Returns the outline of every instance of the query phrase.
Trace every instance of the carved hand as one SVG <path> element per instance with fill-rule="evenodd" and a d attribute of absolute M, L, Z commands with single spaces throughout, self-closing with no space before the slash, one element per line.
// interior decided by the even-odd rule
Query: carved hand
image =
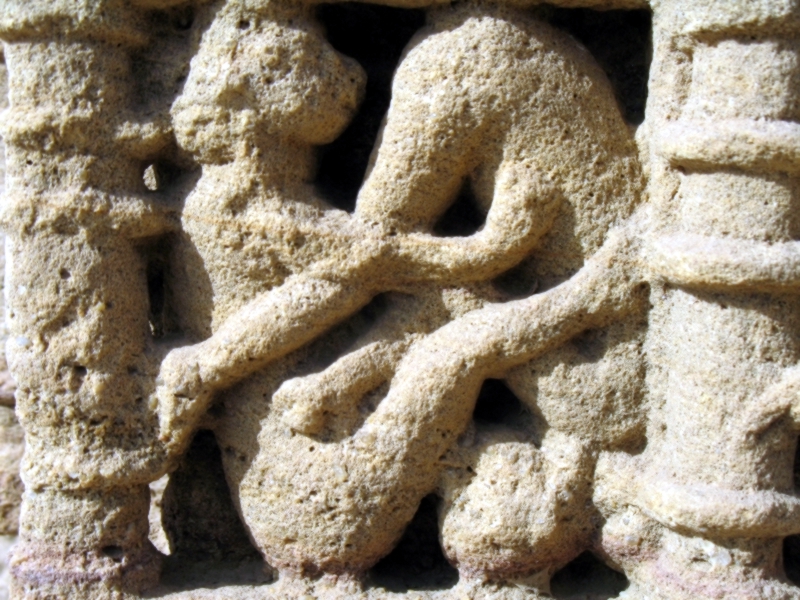
<path fill-rule="evenodd" d="M 320 373 L 292 379 L 285 381 L 273 396 L 272 400 L 274 410 L 283 411 L 282 421 L 293 430 L 306 435 L 316 435 L 324 427 L 326 412 L 335 401 L 337 391 L 326 384 L 326 378 L 324 373 Z"/>
<path fill-rule="evenodd" d="M 177 445 L 179 448 L 191 433 L 197 420 L 203 413 L 211 398 L 211 391 L 206 390 L 201 379 L 196 347 L 188 346 L 171 350 L 162 362 L 156 382 L 155 405 L 159 419 L 160 439 L 170 446 Z"/>
<path fill-rule="evenodd" d="M 534 250 L 544 235 L 549 231 L 564 198 L 555 186 L 540 175 L 521 165 L 510 165 L 498 175 L 493 202 L 483 228 L 472 236 L 464 238 L 444 238 L 426 234 L 411 234 L 397 238 L 401 272 L 410 279 L 442 281 L 450 283 L 491 279 L 517 264 Z"/>
<path fill-rule="evenodd" d="M 293 430 L 308 435 L 318 434 L 326 424 L 326 417 L 353 408 L 370 392 L 391 379 L 395 369 L 412 338 L 408 337 L 391 342 L 383 341 L 373 342 L 345 355 L 324 371 L 286 381 L 273 396 L 272 402 L 275 409 L 283 412 L 282 418 L 284 423 Z"/>

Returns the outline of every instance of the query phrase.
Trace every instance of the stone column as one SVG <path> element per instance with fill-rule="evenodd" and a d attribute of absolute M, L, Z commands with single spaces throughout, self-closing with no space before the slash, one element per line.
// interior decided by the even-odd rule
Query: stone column
<path fill-rule="evenodd" d="M 123 0 L 34 1 L 9 0 L 0 7 L 0 31 L 10 78 L 10 106 L 2 125 L 8 153 L 4 222 L 8 237 L 7 293 L 10 336 L 8 351 L 10 369 L 18 383 L 16 411 L 25 430 L 27 446 L 21 473 L 25 485 L 19 542 L 11 560 L 14 596 L 30 598 L 66 598 L 118 589 L 139 590 L 157 581 L 159 557 L 148 541 L 148 484 L 163 466 L 155 448 L 156 424 L 147 405 L 153 378 L 153 350 L 148 313 L 149 306 L 145 259 L 138 240 L 167 231 L 171 223 L 156 194 L 150 196 L 142 178 L 145 168 L 170 140 L 167 119 L 140 118 L 146 103 L 138 97 L 131 77 L 132 53 L 148 44 L 144 17 Z"/>
<path fill-rule="evenodd" d="M 7 578 L 8 548 L 15 540 L 18 528 L 22 486 L 19 474 L 20 461 L 24 444 L 22 430 L 17 420 L 14 410 L 14 382 L 7 369 L 4 350 L 7 334 L 4 318 L 0 318 L 0 374 L 0 600 L 5 600 L 7 593 Z M 2 49 L 0 44 L 0 110 L 7 108 L 7 76 Z M 0 137 L 0 197 L 3 193 L 5 174 L 5 149 Z M 0 272 L 5 270 L 4 254 L 0 259 Z M 0 248 L 4 243 L 4 236 L 0 235 Z M 0 296 L 0 307 L 4 308 L 4 300 Z"/>
<path fill-rule="evenodd" d="M 799 592 L 783 582 L 782 537 L 800 531 L 800 499 L 794 494 L 793 467 L 797 434 L 786 389 L 800 357 L 800 244 L 800 162 L 800 47 L 797 37 L 800 15 L 793 2 L 661 0 L 655 3 L 654 59 L 647 124 L 651 154 L 651 190 L 658 217 L 648 257 L 655 284 L 650 329 L 650 391 L 654 413 L 647 450 L 638 462 L 640 471 L 625 498 L 655 524 L 641 525 L 636 536 L 630 535 L 635 515 L 627 515 L 628 534 L 605 541 L 612 556 L 630 569 L 629 576 L 644 598 L 795 598 Z"/>

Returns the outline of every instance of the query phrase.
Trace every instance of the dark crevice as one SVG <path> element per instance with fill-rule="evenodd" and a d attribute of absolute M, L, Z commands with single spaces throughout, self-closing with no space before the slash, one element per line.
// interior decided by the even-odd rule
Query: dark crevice
<path fill-rule="evenodd" d="M 800 535 L 795 535 L 785 538 L 783 544 L 783 555 L 785 571 L 788 578 L 793 584 L 800 586 Z"/>
<path fill-rule="evenodd" d="M 111 558 L 115 562 L 121 562 L 125 554 L 123 549 L 120 546 L 110 545 L 102 548 L 101 552 L 105 556 Z"/>
<path fill-rule="evenodd" d="M 245 584 L 268 583 L 271 579 L 271 572 L 251 542 L 234 506 L 224 474 L 220 449 L 212 432 L 200 431 L 196 435 L 180 466 L 171 476 L 162 500 L 162 523 L 173 553 L 166 558 L 162 581 L 167 585 L 181 587 L 187 584 L 194 588 L 198 585 Z"/>
<path fill-rule="evenodd" d="M 466 237 L 475 233 L 484 225 L 486 216 L 479 208 L 469 182 L 465 182 L 458 196 L 438 221 L 434 228 L 434 233 L 441 236 L 452 237 Z"/>
<path fill-rule="evenodd" d="M 176 236 L 171 234 L 155 238 L 150 238 L 143 243 L 142 250 L 146 264 L 147 287 L 149 304 L 148 311 L 148 318 L 151 334 L 155 340 L 166 341 L 173 341 L 183 335 L 176 312 L 176 304 L 175 291 L 171 288 L 174 277 L 171 267 L 172 263 L 172 255 L 176 242 Z"/>
<path fill-rule="evenodd" d="M 793 466 L 793 480 L 795 492 L 800 492 L 800 439 L 796 444 L 794 461 Z"/>
<path fill-rule="evenodd" d="M 392 77 L 404 49 L 416 31 L 424 25 L 425 19 L 424 11 L 364 5 L 355 3 L 322 6 L 318 12 L 319 19 L 326 28 L 329 41 L 340 52 L 357 60 L 366 71 L 368 78 L 365 97 L 358 114 L 344 133 L 334 142 L 321 149 L 316 184 L 322 196 L 337 207 L 350 211 L 354 208 L 356 196 L 365 176 L 370 155 L 383 119 L 390 105 Z"/>
<path fill-rule="evenodd" d="M 448 563 L 442 551 L 438 536 L 437 498 L 432 495 L 423 499 L 417 512 L 395 549 L 372 569 L 369 574 L 370 585 L 397 593 L 405 593 L 416 590 L 428 590 L 447 589 L 454 586 L 458 580 L 458 571 Z"/>
<path fill-rule="evenodd" d="M 785 538 L 783 546 L 783 555 L 786 574 L 790 581 L 796 585 L 800 585 L 800 535 L 793 535 Z M 795 452 L 794 466 L 793 471 L 795 492 L 800 491 L 800 444 L 797 444 Z"/>
<path fill-rule="evenodd" d="M 182 6 L 164 12 L 168 20 L 170 26 L 177 32 L 184 32 L 191 29 L 195 19 L 194 7 L 190 5 Z"/>
<path fill-rule="evenodd" d="M 157 244 L 159 248 L 155 248 L 150 257 L 147 267 L 147 285 L 149 300 L 149 310 L 148 317 L 152 334 L 155 339 L 161 339 L 166 333 L 165 313 L 166 301 L 166 262 L 164 258 L 167 253 L 160 251 L 161 244 Z"/>
<path fill-rule="evenodd" d="M 551 580 L 551 595 L 558 599 L 586 598 L 590 597 L 594 600 L 601 600 L 616 597 L 629 586 L 626 576 L 610 568 L 589 552 L 585 552 L 556 573 Z"/>
<path fill-rule="evenodd" d="M 512 426 L 519 425 L 522 418 L 527 413 L 527 409 L 502 380 L 490 379 L 485 381 L 477 400 L 473 416 L 476 422 L 488 424 L 502 424 Z"/>
<path fill-rule="evenodd" d="M 145 185 L 149 191 L 158 192 L 165 198 L 169 198 L 176 194 L 177 190 L 187 177 L 185 170 L 170 160 L 165 158 L 160 159 L 145 166 L 143 178 L 145 181 Z M 175 154 L 179 153 L 177 149 L 170 148 L 170 153 Z"/>

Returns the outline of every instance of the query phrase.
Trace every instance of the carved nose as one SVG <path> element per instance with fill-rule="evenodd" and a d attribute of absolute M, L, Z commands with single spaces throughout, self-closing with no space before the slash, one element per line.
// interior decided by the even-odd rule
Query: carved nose
<path fill-rule="evenodd" d="M 342 90 L 343 102 L 349 110 L 355 110 L 360 104 L 364 97 L 367 77 L 365 71 L 356 60 L 346 56 L 341 55 L 340 60 L 344 68 L 346 81 L 346 85 L 340 85 L 338 89 Z"/>

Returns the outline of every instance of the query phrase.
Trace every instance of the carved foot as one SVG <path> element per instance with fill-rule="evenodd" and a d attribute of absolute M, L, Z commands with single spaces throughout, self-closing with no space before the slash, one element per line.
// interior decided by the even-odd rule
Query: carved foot
<path fill-rule="evenodd" d="M 356 406 L 365 393 L 365 389 L 351 381 L 344 381 L 339 377 L 328 377 L 326 372 L 290 379 L 283 383 L 272 398 L 273 407 L 282 413 L 282 421 L 289 428 L 296 432 L 311 436 L 318 434 L 325 428 L 329 418 L 350 407 Z"/>
<path fill-rule="evenodd" d="M 156 392 L 151 401 L 151 408 L 157 411 L 159 422 L 159 438 L 168 448 L 167 452 L 172 455 L 179 454 L 184 449 L 206 409 L 213 395 L 213 390 L 206 389 L 200 376 L 199 357 L 195 346 L 172 349 L 166 356 L 161 364 L 156 383 Z"/>

